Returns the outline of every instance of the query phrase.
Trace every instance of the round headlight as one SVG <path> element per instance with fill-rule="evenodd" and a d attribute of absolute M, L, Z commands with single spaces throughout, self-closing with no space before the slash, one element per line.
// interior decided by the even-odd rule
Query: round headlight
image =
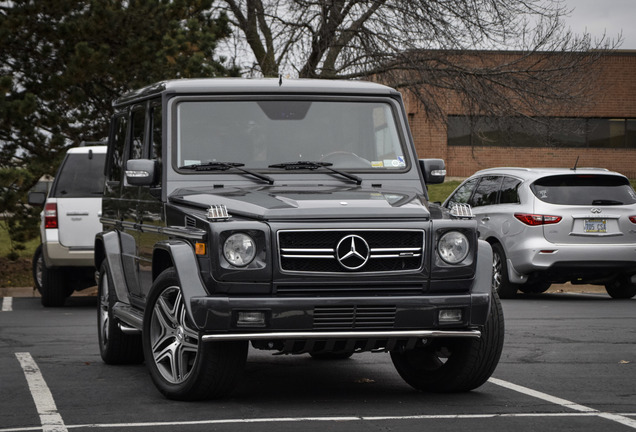
<path fill-rule="evenodd" d="M 236 233 L 227 238 L 223 246 L 223 254 L 226 260 L 231 264 L 238 267 L 246 266 L 253 260 L 256 254 L 256 243 L 253 238 L 246 234 L 242 233 Z"/>
<path fill-rule="evenodd" d="M 449 231 L 441 237 L 438 243 L 438 252 L 443 261 L 450 264 L 457 264 L 463 261 L 468 255 L 470 248 L 469 240 L 465 235 L 457 231 Z"/>

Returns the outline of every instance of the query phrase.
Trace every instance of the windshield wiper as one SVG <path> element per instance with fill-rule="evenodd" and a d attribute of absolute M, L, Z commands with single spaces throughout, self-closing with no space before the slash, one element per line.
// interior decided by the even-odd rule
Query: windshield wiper
<path fill-rule="evenodd" d="M 274 184 L 274 179 L 266 175 L 243 168 L 241 168 L 245 165 L 244 163 L 230 162 L 206 162 L 206 163 L 187 165 L 179 167 L 179 169 L 199 171 L 212 171 L 216 170 L 225 171 L 231 169 L 235 169 L 244 173 L 250 175 L 266 182 L 271 185 Z"/>
<path fill-rule="evenodd" d="M 316 161 L 299 161 L 295 162 L 288 162 L 270 165 L 269 164 L 269 168 L 279 168 L 287 170 L 308 169 L 313 170 L 323 168 L 333 173 L 337 174 L 353 181 L 358 185 L 362 184 L 362 179 L 355 175 L 339 170 L 332 168 L 331 169 L 332 163 Z"/>

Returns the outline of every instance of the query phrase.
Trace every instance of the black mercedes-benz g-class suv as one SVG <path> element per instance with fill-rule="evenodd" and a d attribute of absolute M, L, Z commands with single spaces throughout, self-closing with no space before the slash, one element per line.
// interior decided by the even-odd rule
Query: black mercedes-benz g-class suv
<path fill-rule="evenodd" d="M 382 85 L 360 82 L 296 80 L 197 79 L 161 82 L 117 99 L 109 137 L 102 221 L 104 229 L 95 239 L 95 263 L 99 270 L 99 341 L 102 359 L 108 364 L 145 362 L 158 389 L 168 398 L 188 400 L 225 396 L 235 385 L 247 360 L 248 342 L 257 349 L 338 360 L 362 351 L 389 352 L 399 374 L 415 389 L 437 392 L 467 391 L 482 385 L 494 371 L 503 347 L 504 327 L 500 302 L 491 289 L 492 253 L 490 246 L 477 238 L 476 223 L 466 208 L 443 209 L 428 202 L 426 184 L 444 181 L 445 167 L 440 159 L 417 160 L 400 93 Z"/>

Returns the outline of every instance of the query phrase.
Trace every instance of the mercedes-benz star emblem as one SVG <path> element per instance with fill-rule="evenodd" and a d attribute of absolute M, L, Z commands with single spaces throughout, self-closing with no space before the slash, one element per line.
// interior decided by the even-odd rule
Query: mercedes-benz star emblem
<path fill-rule="evenodd" d="M 336 257 L 338 261 L 345 269 L 354 270 L 361 268 L 369 260 L 370 249 L 366 241 L 361 237 L 357 235 L 347 235 L 341 239 L 336 248 Z"/>

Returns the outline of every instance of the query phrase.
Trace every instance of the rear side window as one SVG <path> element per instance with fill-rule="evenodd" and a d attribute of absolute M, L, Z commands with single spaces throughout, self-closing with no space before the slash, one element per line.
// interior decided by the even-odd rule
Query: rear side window
<path fill-rule="evenodd" d="M 104 174 L 105 154 L 99 154 L 92 152 L 80 154 L 76 153 L 67 155 L 57 174 L 54 188 L 51 192 L 51 197 L 62 198 L 100 197 L 103 193 L 104 185 Z"/>
<path fill-rule="evenodd" d="M 564 175 L 550 176 L 539 179 L 530 186 L 534 195 L 542 201 L 553 204 L 576 205 L 620 205 L 636 203 L 636 194 L 626 178 L 613 175 L 589 175 L 578 174 L 574 175 Z"/>
<path fill-rule="evenodd" d="M 509 177 L 504 177 L 501 189 L 499 203 L 502 204 L 519 204 L 520 200 L 518 192 L 519 185 L 521 184 L 521 180 Z"/>

